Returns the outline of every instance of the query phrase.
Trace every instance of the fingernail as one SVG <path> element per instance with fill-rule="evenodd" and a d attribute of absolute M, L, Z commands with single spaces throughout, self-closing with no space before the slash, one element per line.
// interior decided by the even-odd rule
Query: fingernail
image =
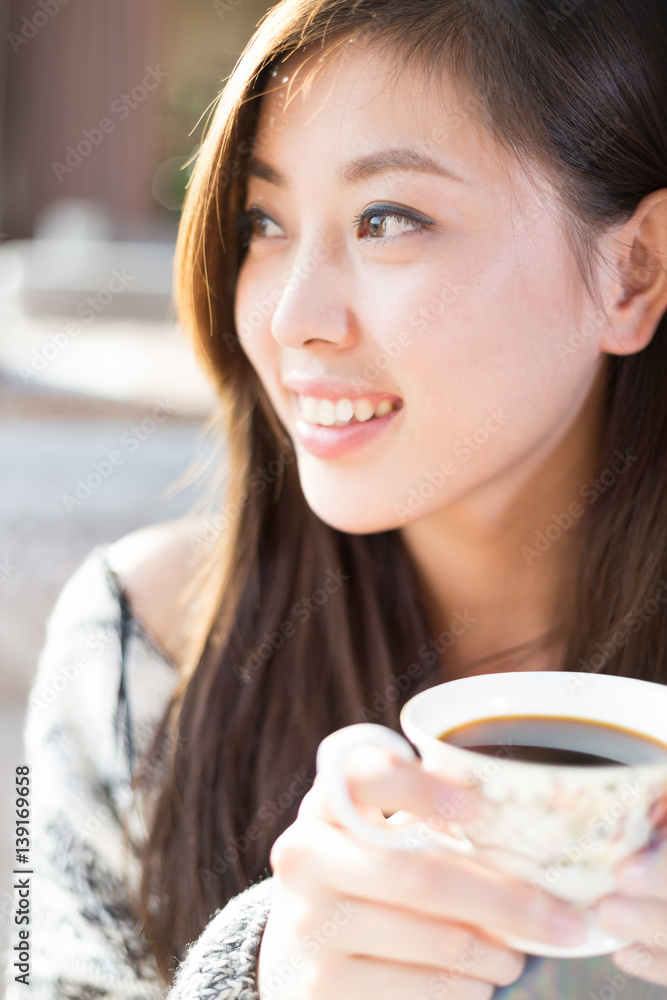
<path fill-rule="evenodd" d="M 642 922 L 642 914 L 638 907 L 632 903 L 624 900 L 612 899 L 602 900 L 598 905 L 598 917 L 606 924 L 611 925 L 609 929 L 618 929 L 623 932 L 636 929 Z"/>
<path fill-rule="evenodd" d="M 565 913 L 558 913 L 552 917 L 551 924 L 552 929 L 559 942 L 566 945 L 572 945 L 582 943 L 586 936 L 587 932 L 587 928 L 581 918 L 576 916 Z"/>

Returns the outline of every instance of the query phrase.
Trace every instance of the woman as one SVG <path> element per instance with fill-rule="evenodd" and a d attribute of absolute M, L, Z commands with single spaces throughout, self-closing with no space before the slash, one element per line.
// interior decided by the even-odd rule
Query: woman
<path fill-rule="evenodd" d="M 501 944 L 491 927 L 546 941 L 575 943 L 583 938 L 582 919 L 557 900 L 454 856 L 401 856 L 362 844 L 335 824 L 313 773 L 317 745 L 329 732 L 368 719 L 397 728 L 400 705 L 424 684 L 492 670 L 598 670 L 666 682 L 667 623 L 645 610 L 665 574 L 667 251 L 667 11 L 661 0 L 284 0 L 264 18 L 222 93 L 191 181 L 176 252 L 178 308 L 219 388 L 231 460 L 220 509 L 197 522 L 150 529 L 94 552 L 66 587 L 54 614 L 33 692 L 27 738 L 35 795 L 34 987 L 40 996 L 224 996 L 323 1000 L 327 998 L 506 998 L 667 996 L 667 846 L 620 870 L 620 892 L 597 905 L 601 925 L 638 942 L 613 956 L 574 962 L 531 959 Z M 360 807 L 428 815 L 457 790 L 378 750 L 351 760 L 350 788 Z M 83 663 L 65 687 L 54 682 L 85 643 Z M 114 717 L 124 738 L 113 743 Z"/>

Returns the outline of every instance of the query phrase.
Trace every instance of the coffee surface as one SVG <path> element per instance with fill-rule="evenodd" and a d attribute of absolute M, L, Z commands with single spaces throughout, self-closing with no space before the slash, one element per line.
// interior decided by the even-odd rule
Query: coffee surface
<path fill-rule="evenodd" d="M 542 716 L 504 716 L 477 720 L 444 732 L 438 737 L 442 741 L 487 755 L 525 762 L 581 766 L 635 765 L 662 761 L 667 763 L 667 745 L 640 733 L 618 726 L 575 718 Z"/>

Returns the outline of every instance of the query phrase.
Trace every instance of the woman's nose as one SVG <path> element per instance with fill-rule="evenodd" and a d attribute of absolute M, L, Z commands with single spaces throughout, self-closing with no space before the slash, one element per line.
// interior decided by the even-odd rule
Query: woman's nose
<path fill-rule="evenodd" d="M 292 263 L 272 316 L 270 327 L 273 338 L 284 347 L 301 347 L 307 344 L 319 342 L 328 343 L 339 348 L 352 346 L 357 336 L 355 319 L 349 295 L 350 283 L 346 278 L 344 262 L 335 252 L 337 246 L 321 242 L 298 256 Z"/>

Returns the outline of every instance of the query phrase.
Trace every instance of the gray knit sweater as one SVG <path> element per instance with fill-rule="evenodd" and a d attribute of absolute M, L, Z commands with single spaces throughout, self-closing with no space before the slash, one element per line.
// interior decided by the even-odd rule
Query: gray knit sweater
<path fill-rule="evenodd" d="M 130 832 L 132 845 L 138 845 L 147 831 L 148 802 L 134 801 L 129 784 L 127 724 L 135 760 L 146 746 L 177 679 L 177 671 L 132 616 L 121 633 L 122 599 L 105 563 L 106 546 L 96 548 L 63 588 L 48 624 L 47 637 L 30 694 L 24 737 L 26 762 L 30 767 L 30 844 L 29 869 L 29 947 L 29 985 L 15 979 L 19 925 L 13 924 L 9 953 L 4 955 L 6 1000 L 94 1000 L 108 997 L 117 1000 L 162 1000 L 166 992 L 157 977 L 155 963 L 132 906 L 140 874 L 136 851 L 125 847 L 123 824 Z M 215 997 L 257 1000 L 255 973 L 259 945 L 270 906 L 272 879 L 256 883 L 214 914 L 199 938 L 188 947 L 168 996 L 169 1000 Z M 130 708 L 128 715 L 118 715 L 120 670 L 122 659 L 125 702 Z M 121 658 L 121 634 L 125 634 L 125 657 Z"/>
<path fill-rule="evenodd" d="M 177 671 L 130 614 L 105 563 L 106 546 L 94 549 L 63 589 L 48 624 L 47 638 L 30 695 L 25 734 L 25 761 L 30 767 L 30 985 L 15 980 L 19 926 L 13 925 L 9 952 L 4 955 L 6 1000 L 98 1000 L 192 1000 L 196 998 L 257 1000 L 256 969 L 259 946 L 271 903 L 272 878 L 256 883 L 212 915 L 202 934 L 186 949 L 169 992 L 158 981 L 154 960 L 136 916 L 134 901 L 140 874 L 136 848 L 146 833 L 151 802 L 134 801 L 129 786 L 129 768 L 146 747 L 177 680 Z M 526 970 L 517 983 L 495 992 L 496 1000 L 667 1000 L 667 989 L 624 975 L 606 958 L 570 961 L 529 958 Z M 435 982 L 430 1000 L 443 996 L 450 989 L 445 979 Z M 133 849 L 125 849 L 123 827 L 130 831 Z"/>

